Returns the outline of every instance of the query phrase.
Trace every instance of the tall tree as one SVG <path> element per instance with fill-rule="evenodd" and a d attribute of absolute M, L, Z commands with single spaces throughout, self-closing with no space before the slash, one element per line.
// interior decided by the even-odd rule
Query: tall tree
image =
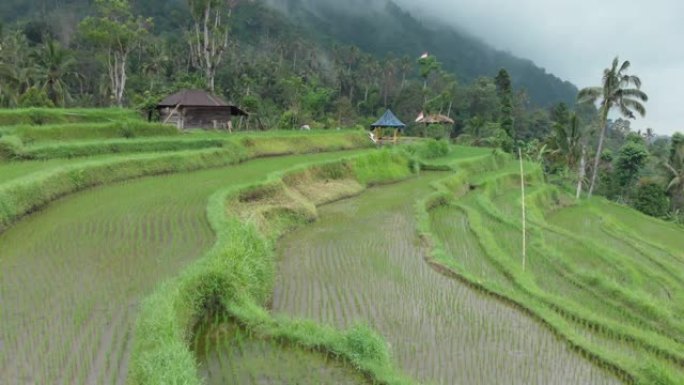
<path fill-rule="evenodd" d="M 41 84 L 42 89 L 56 106 L 64 107 L 70 98 L 69 88 L 66 81 L 66 77 L 70 74 L 72 68 L 75 63 L 75 59 L 67 49 L 61 47 L 59 43 L 53 40 L 47 40 L 41 48 L 35 52 L 35 61 L 37 65 L 38 80 Z"/>
<path fill-rule="evenodd" d="M 630 119 L 635 119 L 635 112 L 643 117 L 647 113 L 643 103 L 648 100 L 647 94 L 640 90 L 642 82 L 639 77 L 626 74 L 630 67 L 630 61 L 624 61 L 621 65 L 618 56 L 613 62 L 611 67 L 604 70 L 602 86 L 582 89 L 577 96 L 580 102 L 590 101 L 594 103 L 600 100 L 600 135 L 594 161 L 594 166 L 589 191 L 589 197 L 591 197 L 595 188 L 601 155 L 605 139 L 608 116 L 612 110 L 616 110 L 623 116 Z"/>
<path fill-rule="evenodd" d="M 194 29 L 190 35 L 190 41 L 191 49 L 195 63 L 204 73 L 207 82 L 207 86 L 213 93 L 215 90 L 215 84 L 216 70 L 223 60 L 225 52 L 229 45 L 229 28 L 226 21 L 231 15 L 233 9 L 237 4 L 238 0 L 188 0 L 194 22 Z"/>
<path fill-rule="evenodd" d="M 97 16 L 85 18 L 80 24 L 80 31 L 87 40 L 105 52 L 106 65 L 111 86 L 112 98 L 118 106 L 122 106 L 128 77 L 127 73 L 128 59 L 131 52 L 145 38 L 152 23 L 151 19 L 145 19 L 139 16 L 134 16 L 128 0 L 95 0 Z"/>
<path fill-rule="evenodd" d="M 500 122 L 501 126 L 511 138 L 515 139 L 513 111 L 513 92 L 511 80 L 509 73 L 504 69 L 502 68 L 495 78 L 495 83 L 497 87 L 497 92 L 500 100 L 501 108 Z"/>

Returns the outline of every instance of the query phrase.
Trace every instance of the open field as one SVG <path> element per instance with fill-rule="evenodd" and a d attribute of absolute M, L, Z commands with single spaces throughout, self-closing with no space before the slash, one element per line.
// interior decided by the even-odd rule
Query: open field
<path fill-rule="evenodd" d="M 221 187 L 258 181 L 271 172 L 305 162 L 339 158 L 339 152 L 255 160 L 236 166 L 139 180 L 97 188 L 73 195 L 52 204 L 44 210 L 21 221 L 0 236 L 0 305 L 3 309 L 1 373 L 11 383 L 124 383 L 133 324 L 138 301 L 163 279 L 174 275 L 204 252 L 212 244 L 214 237 L 205 216 L 207 197 Z"/>
<path fill-rule="evenodd" d="M 445 176 L 441 174 L 429 174 L 410 181 L 373 189 L 356 198 L 338 202 L 321 208 L 319 221 L 285 237 L 279 245 L 279 268 L 273 303 L 273 310 L 346 328 L 357 322 L 365 322 L 378 330 L 390 343 L 394 357 L 409 374 L 420 381 L 445 384 L 565 384 L 572 383 L 615 384 L 620 383 L 609 374 L 595 367 L 573 351 L 543 326 L 520 311 L 483 294 L 437 272 L 424 261 L 425 251 L 416 235 L 413 207 L 415 200 L 430 192 L 429 183 Z M 470 253 L 479 253 L 475 244 Z M 477 259 L 483 256 L 472 254 L 470 258 Z"/>

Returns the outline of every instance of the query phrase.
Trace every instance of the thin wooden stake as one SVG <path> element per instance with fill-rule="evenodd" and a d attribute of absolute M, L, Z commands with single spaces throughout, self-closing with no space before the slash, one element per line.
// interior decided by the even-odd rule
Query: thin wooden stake
<path fill-rule="evenodd" d="M 525 193 L 524 170 L 522 154 L 521 148 L 518 149 L 519 154 L 520 168 L 521 192 L 522 210 L 522 268 L 524 273 L 526 267 L 526 214 Z"/>

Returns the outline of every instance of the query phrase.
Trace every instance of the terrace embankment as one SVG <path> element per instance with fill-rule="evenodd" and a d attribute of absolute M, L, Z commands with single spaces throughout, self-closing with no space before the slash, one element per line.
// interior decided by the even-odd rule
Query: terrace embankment
<path fill-rule="evenodd" d="M 619 381 L 580 356 L 544 326 L 523 312 L 435 271 L 424 260 L 428 251 L 418 238 L 413 208 L 415 201 L 435 191 L 429 184 L 447 175 L 428 173 L 418 178 L 392 185 L 374 188 L 356 197 L 320 207 L 317 222 L 285 236 L 278 244 L 278 273 L 273 299 L 273 312 L 311 319 L 344 329 L 362 321 L 376 329 L 389 342 L 394 359 L 408 373 L 420 381 L 445 384 L 463 383 L 472 384 L 567 384 L 572 383 L 615 384 Z M 497 274 L 487 263 L 475 238 L 465 230 L 463 214 L 441 211 L 434 216 L 451 229 L 443 235 L 453 237 L 453 251 L 463 251 L 473 267 L 481 268 L 484 274 Z"/>
<path fill-rule="evenodd" d="M 124 383 L 139 300 L 153 289 L 160 281 L 173 276 L 204 253 L 214 242 L 215 236 L 205 216 L 208 197 L 219 188 L 260 181 L 269 173 L 303 163 L 335 159 L 355 152 L 340 152 L 254 160 L 237 166 L 140 179 L 76 193 L 51 204 L 41 211 L 27 217 L 0 235 L 0 307 L 3 311 L 0 326 L 0 377 L 5 384 L 45 383 L 58 384 L 119 384 Z"/>
<path fill-rule="evenodd" d="M 349 365 L 328 355 L 267 339 L 256 337 L 247 331 L 235 325 L 230 319 L 215 318 L 203 321 L 195 332 L 193 351 L 200 364 L 199 374 L 206 385 L 242 384 L 246 385 L 279 384 L 318 385 L 322 384 L 353 385 L 371 384 L 368 379 Z"/>
<path fill-rule="evenodd" d="M 578 204 L 568 195 L 545 183 L 537 165 L 526 162 L 527 248 L 523 265 L 520 181 L 519 165 L 512 164 L 496 172 L 466 174 L 459 181 L 469 180 L 477 189 L 462 189 L 459 184 L 438 186 L 440 191 L 423 200 L 419 206 L 422 235 L 429 240 L 433 259 L 468 283 L 508 300 L 543 322 L 547 327 L 598 366 L 608 368 L 626 382 L 642 384 L 681 384 L 684 379 L 684 358 L 681 294 L 684 290 L 681 272 L 682 263 L 681 252 L 673 247 L 678 242 L 677 229 L 663 222 L 647 218 L 635 211 L 596 199 Z M 470 257 L 479 247 L 482 264 Z M 472 240 L 463 244 L 453 240 L 462 237 Z"/>

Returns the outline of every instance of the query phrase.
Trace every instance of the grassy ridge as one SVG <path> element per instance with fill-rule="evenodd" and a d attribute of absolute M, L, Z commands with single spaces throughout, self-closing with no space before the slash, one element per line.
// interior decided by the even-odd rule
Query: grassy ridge
<path fill-rule="evenodd" d="M 418 208 L 423 235 L 434 245 L 433 258 L 468 282 L 516 303 L 547 323 L 557 333 L 596 362 L 610 368 L 631 382 L 640 383 L 679 384 L 684 380 L 681 313 L 674 315 L 678 308 L 675 303 L 658 297 L 655 290 L 649 291 L 652 281 L 668 285 L 671 293 L 681 293 L 684 289 L 680 283 L 681 275 L 667 277 L 673 266 L 662 260 L 649 257 L 631 242 L 622 242 L 623 254 L 604 246 L 608 239 L 597 237 L 595 228 L 582 237 L 547 222 L 546 211 L 563 205 L 564 195 L 552 187 L 544 185 L 539 176 L 539 171 L 528 164 L 528 169 L 536 170 L 528 178 L 531 188 L 528 198 L 531 226 L 529 230 L 528 269 L 523 271 L 520 264 L 520 196 L 515 187 L 519 182 L 519 173 L 513 165 L 500 171 L 477 177 L 474 173 L 464 173 L 463 180 L 482 180 L 476 194 L 470 194 L 458 186 L 439 185 L 441 190 L 421 203 Z M 447 254 L 444 237 L 437 236 L 430 218 L 430 209 L 449 204 L 467 215 L 470 231 L 476 236 L 490 264 L 503 274 L 484 277 L 460 261 L 460 256 Z M 565 223 L 585 224 L 587 216 L 575 216 Z"/>
<path fill-rule="evenodd" d="M 95 139 L 128 138 L 159 136 L 172 136 L 181 134 L 175 126 L 131 120 L 120 120 L 115 122 L 93 123 L 76 123 L 49 125 L 21 125 L 1 129 L 5 135 L 13 135 L 21 139 L 22 143 L 29 144 L 50 141 L 66 141 Z"/>
<path fill-rule="evenodd" d="M 25 108 L 21 109 L 0 109 L 0 126 L 61 124 L 70 123 L 97 123 L 124 120 L 140 120 L 140 116 L 136 111 L 116 108 L 100 109 L 76 109 L 38 108 Z"/>
<path fill-rule="evenodd" d="M 0 376 L 6 384 L 25 383 L 22 379 L 31 376 L 36 383 L 118 384 L 125 380 L 127 367 L 134 337 L 133 330 L 138 313 L 137 302 L 153 291 L 160 282 L 173 277 L 211 248 L 216 238 L 205 216 L 208 198 L 220 188 L 258 182 L 273 172 L 290 168 L 302 163 L 326 161 L 373 151 L 364 150 L 335 152 L 257 159 L 231 166 L 144 178 L 103 186 L 69 196 L 56 202 L 37 214 L 23 219 L 0 235 L 0 297 L 2 301 L 0 332 L 3 348 L 0 352 Z"/>
<path fill-rule="evenodd" d="M 318 199 L 317 189 L 309 190 L 309 196 L 303 194 L 296 181 L 316 181 L 324 186 L 327 180 L 353 180 L 362 185 L 381 183 L 408 177 L 411 173 L 407 157 L 386 151 L 330 163 L 323 166 L 311 166 L 273 175 L 268 182 L 218 192 L 212 198 L 208 207 L 208 215 L 218 238 L 216 245 L 210 252 L 176 279 L 165 284 L 144 302 L 138 323 L 136 343 L 131 371 L 132 382 L 138 384 L 162 384 L 171 383 L 200 384 L 194 358 L 188 346 L 192 339 L 191 332 L 195 323 L 209 312 L 229 312 L 240 324 L 259 335 L 290 342 L 305 348 L 327 352 L 345 359 L 379 383 L 401 384 L 409 382 L 395 371 L 391 363 L 386 345 L 378 336 L 366 327 L 358 326 L 343 332 L 308 321 L 298 321 L 272 316 L 261 306 L 270 294 L 274 278 L 274 267 L 272 243 L 279 235 L 296 225 L 312 220 L 316 214 L 314 202 Z M 250 206 L 265 208 L 257 213 L 263 220 L 254 219 Z M 344 189 L 339 195 L 328 195 L 327 199 L 341 198 L 345 194 Z"/>
<path fill-rule="evenodd" d="M 96 160 L 72 163 L 43 172 L 35 173 L 0 185 L 0 232 L 20 217 L 63 195 L 89 187 L 142 176 L 194 170 L 238 163 L 250 158 L 273 155 L 323 151 L 330 151 L 368 147 L 370 142 L 365 139 L 362 133 L 355 132 L 341 134 L 317 135 L 305 138 L 293 135 L 281 136 L 276 135 L 260 137 L 256 142 L 246 137 L 236 142 L 226 141 L 221 148 L 196 151 L 187 151 L 133 155 L 126 157 L 107 157 Z M 283 151 L 283 143 L 290 143 L 292 148 Z"/>

